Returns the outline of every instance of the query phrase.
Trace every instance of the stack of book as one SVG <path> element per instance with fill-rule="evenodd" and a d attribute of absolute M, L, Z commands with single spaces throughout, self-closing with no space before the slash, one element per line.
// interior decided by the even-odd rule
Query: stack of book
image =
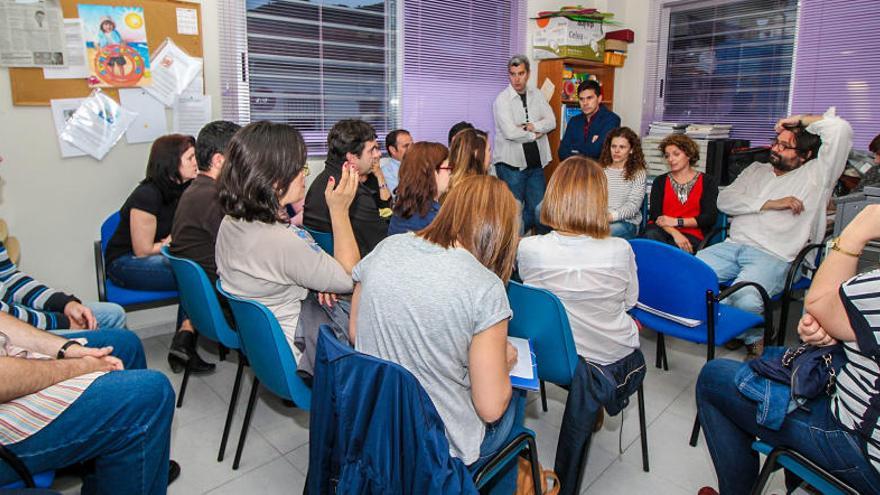
<path fill-rule="evenodd" d="M 698 124 L 694 123 L 687 126 L 685 133 L 687 135 L 693 139 L 726 139 L 730 137 L 730 133 L 732 129 L 732 125 L 728 124 Z"/>
<path fill-rule="evenodd" d="M 670 134 L 681 134 L 685 132 L 689 124 L 687 123 L 683 123 L 659 121 L 654 121 L 649 126 L 649 136 L 656 136 L 662 138 Z"/>
<path fill-rule="evenodd" d="M 656 176 L 667 172 L 668 168 L 662 152 L 659 148 L 661 141 L 667 136 L 671 134 L 683 134 L 688 126 L 688 123 L 669 122 L 661 121 L 654 121 L 649 126 L 649 134 L 642 139 L 642 147 L 646 163 L 647 173 L 650 176 Z"/>

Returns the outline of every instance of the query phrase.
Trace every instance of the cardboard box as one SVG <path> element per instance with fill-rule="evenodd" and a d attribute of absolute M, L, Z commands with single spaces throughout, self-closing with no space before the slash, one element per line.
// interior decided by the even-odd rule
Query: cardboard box
<path fill-rule="evenodd" d="M 629 29 L 622 29 L 609 32 L 605 35 L 605 40 L 611 40 L 611 39 L 623 41 L 631 44 L 634 40 L 634 32 Z"/>
<path fill-rule="evenodd" d="M 605 50 L 610 51 L 614 51 L 626 53 L 628 50 L 628 44 L 624 41 L 605 38 Z"/>
<path fill-rule="evenodd" d="M 598 23 L 577 22 L 561 17 L 553 18 L 536 20 L 538 29 L 535 31 L 532 42 L 534 59 L 538 59 L 571 57 L 604 62 L 605 43 L 602 25 Z"/>

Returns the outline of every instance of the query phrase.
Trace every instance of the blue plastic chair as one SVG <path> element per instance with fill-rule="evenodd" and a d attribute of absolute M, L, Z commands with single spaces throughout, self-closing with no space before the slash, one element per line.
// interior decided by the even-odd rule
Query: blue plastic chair
<path fill-rule="evenodd" d="M 332 233 L 325 232 L 319 231 L 306 227 L 304 229 L 309 232 L 317 243 L 325 252 L 331 256 L 335 255 L 334 254 L 334 248 L 333 237 Z"/>
<path fill-rule="evenodd" d="M 744 281 L 720 291 L 718 278 L 712 269 L 700 259 L 675 247 L 656 241 L 644 239 L 633 239 L 630 243 L 635 254 L 639 284 L 639 303 L 669 314 L 698 321 L 696 326 L 691 327 L 636 307 L 630 312 L 638 321 L 658 333 L 656 366 L 669 370 L 665 348 L 665 334 L 693 342 L 707 344 L 707 361 L 714 359 L 716 345 L 723 345 L 746 330 L 763 324 L 765 329 L 765 343 L 773 335 L 772 314 L 769 297 L 763 287 L 756 283 Z M 758 291 L 764 303 L 764 317 L 756 315 L 720 302 L 745 287 L 753 287 Z M 699 433 L 699 423 L 697 419 L 691 438 L 691 445 L 695 446 Z"/>
<path fill-rule="evenodd" d="M 578 357 L 565 307 L 556 295 L 545 289 L 530 286 L 514 281 L 510 281 L 507 290 L 509 302 L 514 315 L 508 325 L 508 335 L 529 339 L 535 352 L 538 376 L 541 381 L 541 397 L 543 410 L 547 412 L 546 394 L 543 382 L 547 381 L 566 388 L 570 387 L 578 362 Z M 648 473 L 649 467 L 643 387 L 639 386 L 638 403 L 643 464 L 643 470 Z M 587 452 L 583 452 L 582 465 L 587 461 Z M 582 468 L 578 473 L 584 473 Z M 580 485 L 576 492 L 580 491 Z"/>
<path fill-rule="evenodd" d="M 522 426 L 518 426 L 513 429 L 505 446 L 490 459 L 478 467 L 470 470 L 477 490 L 481 489 L 505 467 L 524 451 L 527 451 L 531 465 L 535 493 L 541 493 L 538 455 L 534 432 Z M 404 382 L 413 382 L 417 385 L 410 390 L 424 390 L 414 375 L 400 365 L 371 356 L 359 353 L 337 340 L 328 326 L 322 324 L 318 339 L 319 355 L 346 355 L 345 359 L 365 360 L 377 363 L 384 367 L 383 372 L 400 374 Z M 336 376 L 332 383 L 335 387 L 319 387 L 315 388 L 316 404 L 332 402 L 329 400 L 318 401 L 319 394 L 332 394 L 337 397 L 343 396 L 342 385 L 350 382 L 350 380 Z M 307 486 L 307 490 L 325 486 L 329 480 L 322 480 Z M 429 399 L 424 407 L 434 409 L 434 405 Z M 386 405 L 393 410 L 398 409 L 394 402 Z M 388 462 L 395 463 L 396 459 L 387 459 Z M 317 472 L 317 469 L 312 469 L 310 473 Z M 346 452 L 338 452 L 340 456 Z M 315 464 L 310 468 L 318 468 Z M 333 444 L 339 449 L 339 444 Z M 317 376 L 315 380 L 322 380 Z"/>
<path fill-rule="evenodd" d="M 112 214 L 103 222 L 100 232 L 100 240 L 94 242 L 94 254 L 96 270 L 96 278 L 99 301 L 106 302 L 111 302 L 121 305 L 126 311 L 133 311 L 171 305 L 178 303 L 178 291 L 145 291 L 128 289 L 117 286 L 106 276 L 105 256 L 107 245 L 117 229 L 120 222 L 120 213 L 117 211 Z"/>
<path fill-rule="evenodd" d="M 15 482 L 4 485 L 0 485 L 0 491 L 16 489 L 36 488 L 47 489 L 51 487 L 55 477 L 55 471 L 49 471 L 40 473 L 33 475 L 24 463 L 12 452 L 0 444 L 0 460 L 8 464 L 19 477 L 20 481 Z"/>
<path fill-rule="evenodd" d="M 309 411 L 311 403 L 311 390 L 297 374 L 297 365 L 294 355 L 274 314 L 261 303 L 231 295 L 223 290 L 221 281 L 218 279 L 216 286 L 219 292 L 228 299 L 234 315 L 242 349 L 255 376 L 250 395 L 233 466 L 234 471 L 238 469 L 259 388 L 261 384 L 279 397 L 293 402 L 298 408 Z"/>
<path fill-rule="evenodd" d="M 752 449 L 768 457 L 751 492 L 752 495 L 761 495 L 773 471 L 780 468 L 784 468 L 798 476 L 802 480 L 825 495 L 858 495 L 857 491 L 821 467 L 817 465 L 796 451 L 782 447 L 774 447 L 762 441 L 757 441 L 752 444 Z"/>
<path fill-rule="evenodd" d="M 716 221 L 713 227 L 697 247 L 697 251 L 701 250 L 712 245 L 722 242 L 727 238 L 730 225 L 728 216 L 724 213 L 719 211 L 716 218 Z"/>
<path fill-rule="evenodd" d="M 238 334 L 230 327 L 225 317 L 216 293 L 202 267 L 193 261 L 171 255 L 166 245 L 160 252 L 169 260 L 177 283 L 180 296 L 180 303 L 200 336 L 218 343 L 227 349 L 238 351 L 238 365 L 218 456 L 218 463 L 223 460 L 235 407 L 238 398 L 243 370 L 247 360 L 242 352 Z M 181 407 L 192 369 L 186 367 L 176 407 Z"/>

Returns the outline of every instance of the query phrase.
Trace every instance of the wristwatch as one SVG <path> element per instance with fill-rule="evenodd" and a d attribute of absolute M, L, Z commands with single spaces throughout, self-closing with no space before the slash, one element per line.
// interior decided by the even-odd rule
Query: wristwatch
<path fill-rule="evenodd" d="M 677 220 L 677 227 L 681 228 L 684 227 L 684 220 L 682 217 L 678 217 Z"/>
<path fill-rule="evenodd" d="M 839 236 L 832 239 L 830 245 L 830 249 L 837 252 L 853 257 L 858 258 L 861 256 L 862 252 L 856 253 L 852 252 L 843 248 L 839 244 L 840 238 Z"/>
<path fill-rule="evenodd" d="M 76 340 L 69 340 L 63 344 L 56 355 L 56 359 L 60 360 L 65 358 L 66 352 L 69 347 L 79 344 Z"/>

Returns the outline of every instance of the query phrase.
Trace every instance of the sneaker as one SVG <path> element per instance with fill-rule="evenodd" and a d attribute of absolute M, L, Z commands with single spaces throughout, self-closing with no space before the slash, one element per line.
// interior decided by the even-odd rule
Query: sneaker
<path fill-rule="evenodd" d="M 168 486 L 169 485 L 174 482 L 179 476 L 181 472 L 181 468 L 177 462 L 173 460 L 170 460 L 169 463 Z"/>
<path fill-rule="evenodd" d="M 743 340 L 737 339 L 733 339 L 724 344 L 724 348 L 732 351 L 740 349 L 744 344 Z"/>
<path fill-rule="evenodd" d="M 698 495 L 719 495 L 718 491 L 711 487 L 705 486 L 707 487 L 703 487 L 698 491 Z"/>
<path fill-rule="evenodd" d="M 764 349 L 764 345 L 763 341 L 759 341 L 752 344 L 747 344 L 746 346 L 747 354 L 743 361 L 748 361 L 756 359 L 761 357 L 763 353 Z"/>
<path fill-rule="evenodd" d="M 600 408 L 597 414 L 597 416 L 594 424 L 592 430 L 594 433 L 600 431 L 604 424 L 604 420 L 605 416 L 604 412 L 604 408 Z"/>

